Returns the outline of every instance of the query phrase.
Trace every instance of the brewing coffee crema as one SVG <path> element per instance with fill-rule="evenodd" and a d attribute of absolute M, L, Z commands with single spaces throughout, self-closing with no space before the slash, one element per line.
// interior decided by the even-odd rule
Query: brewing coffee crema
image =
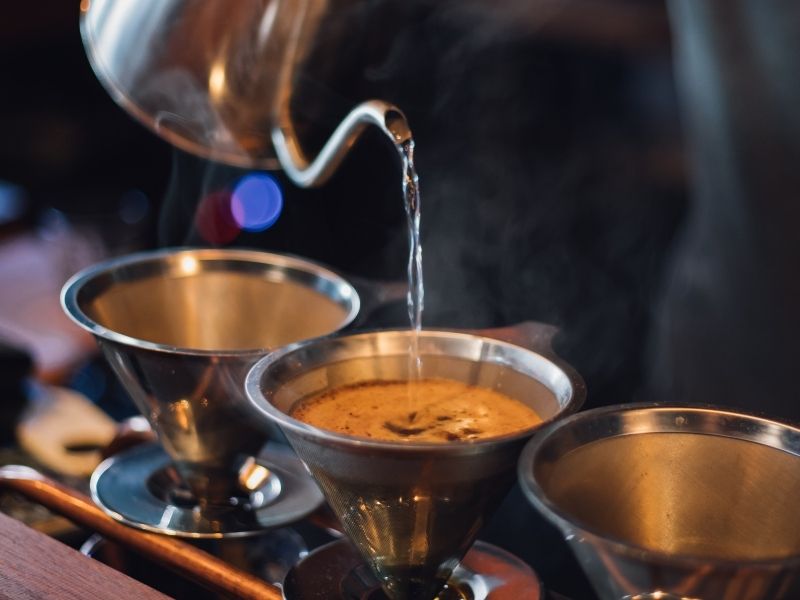
<path fill-rule="evenodd" d="M 342 434 L 376 439 L 382 441 L 402 441 L 436 443 L 445 443 L 457 441 L 473 441 L 506 435 L 528 429 L 543 421 L 536 412 L 521 402 L 492 389 L 468 385 L 454 380 L 440 379 L 423 379 L 406 381 L 370 381 L 338 387 L 304 399 L 291 410 L 291 416 L 310 425 Z"/>

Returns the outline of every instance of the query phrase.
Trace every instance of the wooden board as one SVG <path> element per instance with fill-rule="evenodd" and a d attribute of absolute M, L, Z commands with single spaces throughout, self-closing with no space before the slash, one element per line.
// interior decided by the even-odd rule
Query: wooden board
<path fill-rule="evenodd" d="M 127 576 L 81 554 L 75 550 L 0 513 L 0 599 L 59 600 L 63 599 L 78 600 L 94 599 L 99 600 L 117 600 L 125 598 L 146 600 L 155 599 L 164 600 L 166 596 Z"/>

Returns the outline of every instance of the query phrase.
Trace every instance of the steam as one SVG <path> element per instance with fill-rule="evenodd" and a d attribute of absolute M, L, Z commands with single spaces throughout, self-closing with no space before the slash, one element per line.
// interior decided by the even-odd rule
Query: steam
<path fill-rule="evenodd" d="M 421 219 L 424 252 L 425 327 L 490 327 L 534 319 L 562 327 L 559 348 L 587 379 L 597 403 L 629 400 L 640 383 L 641 353 L 666 252 L 684 208 L 680 186 L 654 179 L 649 160 L 655 146 L 670 140 L 676 129 L 668 59 L 662 55 L 629 58 L 611 46 L 587 47 L 553 44 L 551 30 L 565 20 L 558 3 L 546 2 L 547 10 L 534 14 L 522 5 L 504 3 L 505 11 L 478 2 L 348 3 L 343 11 L 331 11 L 295 80 L 292 114 L 303 145 L 311 154 L 356 103 L 372 97 L 392 102 L 406 113 L 416 141 L 416 163 L 425 204 Z M 397 156 L 380 136 L 368 136 L 359 142 L 332 181 L 321 190 L 297 190 L 275 173 L 286 196 L 283 215 L 268 232 L 237 236 L 226 242 L 291 252 L 326 262 L 344 272 L 379 279 L 404 280 L 408 243 Z M 243 175 L 244 171 L 179 153 L 162 220 L 162 242 L 204 242 L 196 226 L 195 210 L 205 197 Z M 407 325 L 402 306 L 380 325 Z M 656 103 L 650 90 L 654 81 L 662 85 Z"/>
<path fill-rule="evenodd" d="M 159 221 L 158 239 L 161 246 L 200 246 L 207 245 L 220 246 L 229 244 L 241 233 L 231 210 L 231 190 L 235 180 L 243 174 L 240 170 L 216 163 L 176 150 L 173 153 L 173 165 L 171 178 L 165 196 Z"/>
<path fill-rule="evenodd" d="M 218 155 L 242 153 L 243 149 L 214 106 L 208 100 L 208 82 L 200 82 L 186 70 L 179 67 L 157 72 L 146 79 L 146 85 L 142 92 L 142 98 L 147 104 L 158 108 L 154 115 L 154 127 L 157 133 L 184 149 L 205 152 L 208 147 L 212 155 Z"/>
<path fill-rule="evenodd" d="M 798 7 L 790 3 L 731 3 L 678 0 L 669 4 L 676 37 L 676 61 L 688 137 L 691 143 L 693 208 L 669 273 L 652 347 L 650 366 L 653 389 L 660 399 L 728 405 L 797 419 L 794 347 L 800 334 L 797 306 L 800 294 L 796 273 L 796 261 L 800 248 L 795 228 L 800 216 L 794 196 L 800 185 L 797 163 L 800 152 L 800 119 L 795 108 L 800 98 L 800 87 L 792 75 L 798 69 Z"/>
<path fill-rule="evenodd" d="M 392 90 L 391 100 L 405 110 L 417 140 L 417 161 L 425 203 L 422 225 L 425 253 L 426 327 L 490 327 L 534 319 L 555 324 L 563 331 L 557 348 L 589 380 L 590 402 L 607 403 L 631 400 L 641 384 L 642 354 L 667 253 L 685 206 L 680 182 L 658 180 L 649 160 L 658 144 L 676 143 L 675 107 L 668 56 L 655 54 L 636 60 L 618 53 L 618 46 L 580 47 L 552 43 L 549 28 L 562 27 L 566 18 L 553 2 L 537 19 L 520 21 L 524 6 L 507 4 L 509 11 L 470 2 L 438 4 L 414 29 L 401 29 L 390 47 L 373 57 L 365 73 L 376 88 Z"/>

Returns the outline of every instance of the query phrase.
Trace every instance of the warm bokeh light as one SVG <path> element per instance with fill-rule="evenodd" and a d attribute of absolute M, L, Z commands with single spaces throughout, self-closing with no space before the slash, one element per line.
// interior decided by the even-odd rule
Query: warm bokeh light
<path fill-rule="evenodd" d="M 191 402 L 186 399 L 181 399 L 169 405 L 172 413 L 172 420 L 184 431 L 188 431 L 192 429 L 194 421 L 193 411 Z"/>
<path fill-rule="evenodd" d="M 209 72 L 208 87 L 211 98 L 218 100 L 224 95 L 226 84 L 225 64 L 221 61 L 217 61 L 212 64 Z"/>
<path fill-rule="evenodd" d="M 180 264 L 181 272 L 185 275 L 193 275 L 197 273 L 199 269 L 199 264 L 196 258 L 188 255 L 185 255 L 180 258 Z"/>
<path fill-rule="evenodd" d="M 252 173 L 242 178 L 235 187 L 231 199 L 231 213 L 236 224 L 245 231 L 254 232 L 262 231 L 272 226 L 278 219 L 283 208 L 283 193 L 277 181 L 268 174 L 260 173 Z"/>
<path fill-rule="evenodd" d="M 195 217 L 195 227 L 197 232 L 206 242 L 216 245 L 220 245 L 228 243 L 234 240 L 241 230 L 231 213 L 231 194 L 226 191 L 215 191 L 205 196 L 199 203 Z"/>

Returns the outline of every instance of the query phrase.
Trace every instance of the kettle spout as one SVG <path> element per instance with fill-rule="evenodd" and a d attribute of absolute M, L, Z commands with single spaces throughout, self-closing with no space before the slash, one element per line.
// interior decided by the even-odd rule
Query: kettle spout
<path fill-rule="evenodd" d="M 397 146 L 402 146 L 413 139 L 406 117 L 401 111 L 392 105 L 386 104 L 384 115 L 384 125 L 381 127 L 386 131 Z"/>
<path fill-rule="evenodd" d="M 329 179 L 339 166 L 348 152 L 368 126 L 375 126 L 385 134 L 398 149 L 412 140 L 412 135 L 406 118 L 400 109 L 389 103 L 379 100 L 370 100 L 358 105 L 343 119 L 312 162 L 305 155 L 300 146 L 290 119 L 282 117 L 272 131 L 272 140 L 278 160 L 288 177 L 299 187 L 315 187 L 323 184 Z"/>

